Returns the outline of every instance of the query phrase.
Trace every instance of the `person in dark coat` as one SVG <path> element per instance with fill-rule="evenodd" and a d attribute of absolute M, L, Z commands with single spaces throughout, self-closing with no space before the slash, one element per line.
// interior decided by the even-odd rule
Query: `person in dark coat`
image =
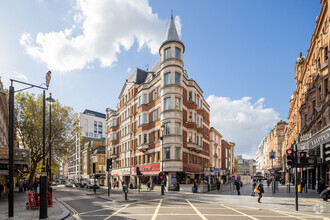
<path fill-rule="evenodd" d="M 196 178 L 193 183 L 193 192 L 196 193 L 197 193 L 197 183 Z"/>
<path fill-rule="evenodd" d="M 220 191 L 221 181 L 220 183 L 219 179 L 217 179 L 217 190 Z"/>
<path fill-rule="evenodd" d="M 240 192 L 241 182 L 240 184 L 241 181 L 240 180 L 236 180 L 235 182 L 237 193 L 237 195 L 241 195 Z"/>
<path fill-rule="evenodd" d="M 301 189 L 300 193 L 302 193 L 305 186 L 305 182 L 303 178 L 301 181 Z"/>
<path fill-rule="evenodd" d="M 264 193 L 264 190 L 263 185 L 261 180 L 258 185 L 258 188 L 257 188 L 259 191 L 258 195 L 259 193 L 258 203 L 261 203 L 261 201 L 260 201 L 262 197 L 262 193 Z"/>

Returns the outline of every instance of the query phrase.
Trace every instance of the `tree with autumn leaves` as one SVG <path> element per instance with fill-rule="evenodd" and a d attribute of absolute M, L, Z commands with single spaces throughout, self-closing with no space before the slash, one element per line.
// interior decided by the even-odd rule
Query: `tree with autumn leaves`
<path fill-rule="evenodd" d="M 25 93 L 20 92 L 15 95 L 15 127 L 19 143 L 24 149 L 30 149 L 30 166 L 31 166 L 29 178 L 29 185 L 32 186 L 33 180 L 42 163 L 43 157 L 43 137 L 42 133 L 43 113 L 43 99 L 42 94 L 36 96 L 35 94 Z M 61 161 L 63 161 L 68 152 L 72 140 L 71 136 L 78 132 L 78 119 L 77 115 L 72 108 L 61 104 L 56 100 L 52 105 L 52 110 L 51 114 L 52 118 L 52 132 L 51 136 L 52 152 L 52 172 Z M 46 110 L 45 118 L 46 122 L 46 135 L 45 139 L 46 145 L 45 149 L 46 153 L 46 157 L 49 157 L 49 103 L 46 102 L 45 110 Z"/>

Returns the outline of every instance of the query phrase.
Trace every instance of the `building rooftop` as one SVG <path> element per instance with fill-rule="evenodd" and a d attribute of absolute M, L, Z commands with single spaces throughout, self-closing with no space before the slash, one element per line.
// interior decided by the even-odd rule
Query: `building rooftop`
<path fill-rule="evenodd" d="M 104 118 L 106 118 L 106 114 L 105 114 L 98 112 L 86 109 L 85 109 L 83 113 L 84 114 L 98 117 L 106 119 Z"/>
<path fill-rule="evenodd" d="M 170 42 L 175 41 L 181 43 L 184 47 L 184 45 L 180 39 L 178 35 L 176 27 L 174 21 L 173 16 L 171 13 L 171 17 L 168 27 L 165 37 L 164 41 L 161 46 L 161 47 L 168 42 Z"/>

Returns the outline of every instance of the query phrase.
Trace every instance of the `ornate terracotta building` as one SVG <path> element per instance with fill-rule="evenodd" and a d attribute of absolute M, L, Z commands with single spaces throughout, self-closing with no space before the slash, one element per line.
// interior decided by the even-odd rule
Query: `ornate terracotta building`
<path fill-rule="evenodd" d="M 119 102 L 116 109 L 107 109 L 106 115 L 107 131 L 106 145 L 107 149 L 107 156 L 113 160 L 112 176 L 111 181 L 125 182 L 127 184 L 131 183 L 136 186 L 140 178 L 143 185 L 150 180 L 152 186 L 160 185 L 159 173 L 163 171 L 166 176 L 168 189 L 173 189 L 177 187 L 177 182 L 184 183 L 191 183 L 193 179 L 202 180 L 204 167 L 209 167 L 210 151 L 209 133 L 210 113 L 209 106 L 203 97 L 203 91 L 194 80 L 189 78 L 184 66 L 183 57 L 185 46 L 178 36 L 172 15 L 165 38 L 159 49 L 160 59 L 150 70 L 135 69 L 127 79 L 118 98 Z M 140 177 L 136 176 L 136 166 L 144 174 Z"/>
<path fill-rule="evenodd" d="M 316 20 L 316 25 L 314 33 L 311 39 L 311 43 L 306 58 L 300 53 L 295 66 L 295 72 L 294 76 L 296 81 L 296 90 L 293 94 L 290 100 L 290 108 L 288 117 L 289 121 L 288 127 L 286 134 L 285 149 L 290 148 L 295 141 L 300 152 L 307 152 L 308 158 L 314 159 L 314 163 L 309 163 L 307 167 L 300 169 L 300 177 L 306 180 L 309 187 L 315 188 L 317 181 L 325 181 L 326 184 L 329 184 L 329 162 L 325 158 L 325 153 L 330 147 L 330 103 L 329 67 L 328 63 L 329 49 L 329 22 L 330 22 L 328 1 L 321 0 L 322 8 L 320 14 Z"/>

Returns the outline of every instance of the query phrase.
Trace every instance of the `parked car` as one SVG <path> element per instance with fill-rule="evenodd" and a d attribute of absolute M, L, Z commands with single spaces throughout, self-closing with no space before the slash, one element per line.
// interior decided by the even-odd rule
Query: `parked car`
<path fill-rule="evenodd" d="M 89 188 L 93 188 L 94 186 L 94 179 L 89 179 L 86 184 L 86 187 Z M 95 181 L 96 188 L 99 188 L 99 183 L 97 179 Z"/>
<path fill-rule="evenodd" d="M 65 187 L 73 187 L 73 185 L 71 181 L 67 181 L 65 184 Z"/>
<path fill-rule="evenodd" d="M 57 186 L 58 185 L 56 181 L 53 181 L 52 184 L 52 186 Z"/>

